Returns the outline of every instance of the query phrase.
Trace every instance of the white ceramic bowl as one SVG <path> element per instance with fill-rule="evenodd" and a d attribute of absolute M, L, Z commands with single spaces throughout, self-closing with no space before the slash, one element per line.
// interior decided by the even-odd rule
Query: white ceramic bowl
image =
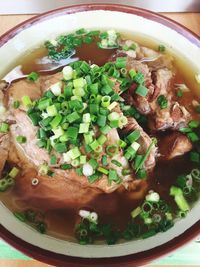
<path fill-rule="evenodd" d="M 9 68 L 21 55 L 26 53 L 43 43 L 46 39 L 51 39 L 63 33 L 72 32 L 80 28 L 95 29 L 115 29 L 121 32 L 137 33 L 146 35 L 153 39 L 170 47 L 175 51 L 181 51 L 182 56 L 192 63 L 197 70 L 200 70 L 200 40 L 193 34 L 179 25 L 165 18 L 151 12 L 126 6 L 112 5 L 82 5 L 80 6 L 68 7 L 49 12 L 34 18 L 16 27 L 1 37 L 0 42 L 0 59 L 1 63 L 0 74 L 2 77 Z M 160 255 L 165 252 L 183 243 L 183 238 L 188 239 L 195 235 L 200 226 L 200 202 L 198 202 L 190 212 L 186 218 L 179 221 L 171 229 L 164 233 L 160 233 L 148 239 L 126 242 L 110 246 L 106 245 L 87 245 L 83 246 L 76 243 L 60 240 L 47 235 L 42 235 L 27 225 L 18 221 L 4 205 L 0 202 L 0 235 L 17 248 L 34 257 L 48 262 L 54 264 L 78 262 L 90 264 L 94 263 L 99 264 L 119 263 L 134 262 L 138 264 L 142 262 L 142 258 L 148 260 Z"/>

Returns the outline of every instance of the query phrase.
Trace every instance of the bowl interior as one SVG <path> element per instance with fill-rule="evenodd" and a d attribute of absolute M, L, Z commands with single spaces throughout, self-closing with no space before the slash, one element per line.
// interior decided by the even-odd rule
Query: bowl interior
<path fill-rule="evenodd" d="M 63 12 L 58 12 L 48 16 L 43 19 L 28 25 L 24 29 L 8 40 L 5 44 L 0 47 L 0 58 L 4 65 L 0 70 L 0 77 L 2 77 L 12 64 L 22 55 L 39 46 L 47 39 L 52 39 L 63 33 L 72 32 L 80 28 L 95 29 L 115 29 L 121 32 L 127 32 L 133 34 L 140 34 L 148 36 L 156 41 L 161 42 L 175 51 L 181 51 L 182 56 L 186 58 L 198 70 L 200 70 L 200 50 L 198 46 L 179 33 L 172 29 L 167 27 L 160 23 L 137 15 L 118 11 L 104 10 L 91 10 L 87 11 L 82 11 L 77 13 L 67 14 Z M 118 244 L 112 246 L 102 245 L 92 245 L 82 246 L 78 244 L 62 240 L 57 239 L 47 235 L 41 235 L 29 226 L 18 221 L 4 205 L 0 202 L 0 222 L 5 228 L 18 237 L 27 242 L 44 249 L 61 254 L 79 257 L 100 258 L 113 257 L 127 255 L 148 250 L 165 243 L 180 235 L 194 224 L 200 219 L 200 200 L 193 208 L 185 219 L 176 222 L 174 227 L 169 230 L 165 233 L 160 233 L 146 240 L 139 240 Z"/>

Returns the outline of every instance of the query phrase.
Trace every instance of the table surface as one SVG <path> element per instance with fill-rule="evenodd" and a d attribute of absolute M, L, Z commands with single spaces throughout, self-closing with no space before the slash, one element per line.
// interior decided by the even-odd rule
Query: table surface
<path fill-rule="evenodd" d="M 200 248 L 200 241 L 195 240 L 188 244 L 184 247 L 173 253 L 148 265 L 149 267 L 157 266 L 155 267 L 162 266 L 181 266 L 185 265 L 190 266 L 200 266 L 200 258 L 199 254 Z M 22 254 L 0 240 L 0 267 L 44 267 L 50 266 L 31 259 Z M 190 29 L 198 35 L 200 36 L 200 13 L 164 13 L 164 15 L 176 21 Z M 2 15 L 0 18 L 0 35 L 4 33 L 11 28 L 16 25 L 32 17 L 34 15 Z"/>

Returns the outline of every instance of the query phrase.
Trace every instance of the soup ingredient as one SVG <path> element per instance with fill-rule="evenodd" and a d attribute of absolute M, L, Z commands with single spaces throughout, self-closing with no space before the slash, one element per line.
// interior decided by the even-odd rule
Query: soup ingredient
<path fill-rule="evenodd" d="M 9 130 L 9 124 L 5 122 L 2 122 L 0 125 L 0 133 L 7 133 Z"/>
<path fill-rule="evenodd" d="M 143 114 L 150 114 L 149 127 L 153 130 L 163 130 L 171 128 L 173 129 L 177 129 L 186 125 L 190 121 L 191 117 L 188 111 L 182 106 L 178 103 L 173 101 L 173 97 L 174 91 L 172 87 L 173 75 L 172 62 L 172 58 L 168 56 L 158 53 L 150 49 L 146 49 L 142 47 L 137 51 L 136 49 L 136 54 L 140 57 L 148 55 L 152 56 L 157 56 L 158 59 L 152 62 L 148 63 L 149 62 L 143 63 L 138 60 L 132 58 L 125 54 L 124 57 L 126 58 L 127 64 L 126 66 L 127 70 L 135 70 L 140 73 L 141 80 L 138 80 L 133 77 L 133 79 L 136 83 L 131 85 L 128 91 L 128 94 L 123 95 L 123 96 L 128 104 L 133 105 Z M 136 93 L 137 84 L 139 81 L 148 89 L 148 93 L 141 96 Z M 117 49 L 116 56 L 123 51 Z"/>
<path fill-rule="evenodd" d="M 96 40 L 100 40 L 100 42 L 97 42 L 98 47 L 102 48 L 103 49 L 111 49 L 116 48 L 120 45 L 118 45 L 118 40 L 119 34 L 117 33 L 113 30 L 109 30 L 105 32 L 95 31 L 89 31 L 85 29 L 80 29 L 73 33 L 59 36 L 56 40 L 45 41 L 45 47 L 46 47 L 48 51 L 48 55 L 52 60 L 57 61 L 68 58 L 75 54 L 75 48 L 85 43 L 88 44 Z"/>
<path fill-rule="evenodd" d="M 151 148 L 148 153 L 148 155 L 146 154 L 145 158 L 141 158 L 141 161 L 139 161 L 143 164 L 141 166 L 140 162 L 136 168 L 137 170 L 140 164 L 141 167 L 144 164 L 145 169 L 150 170 L 155 166 L 157 153 L 157 149 L 154 142 L 152 142 L 151 138 L 147 135 L 134 118 L 128 118 L 128 123 L 126 127 L 124 129 L 124 133 L 130 133 L 135 131 L 136 129 L 140 133 L 140 137 L 138 141 L 138 142 L 140 145 L 138 152 L 139 155 L 144 155 L 150 147 L 152 147 Z"/>
<path fill-rule="evenodd" d="M 35 72 L 31 72 L 27 77 L 28 80 L 34 82 L 36 82 L 38 80 L 39 76 L 39 74 Z"/>
<path fill-rule="evenodd" d="M 161 138 L 158 147 L 159 145 L 160 156 L 161 154 L 161 159 L 168 160 L 170 160 L 178 156 L 179 156 L 183 155 L 191 150 L 192 150 L 192 144 L 188 138 L 184 135 L 180 133 L 176 132 L 173 132 Z"/>
<path fill-rule="evenodd" d="M 177 205 L 180 209 L 181 211 L 185 211 L 184 212 L 189 210 L 190 209 L 188 204 L 186 200 L 183 195 L 183 191 L 180 188 L 173 186 L 170 189 L 170 195 L 173 196 Z"/>
<path fill-rule="evenodd" d="M 161 109 L 163 109 L 167 108 L 168 104 L 168 100 L 167 99 L 164 95 L 160 95 L 157 99 L 157 101 Z"/>
<path fill-rule="evenodd" d="M 44 220 L 44 215 L 39 212 L 31 210 L 30 211 L 29 209 L 22 212 L 17 212 L 19 211 L 14 212 L 14 216 L 19 220 L 26 223 L 30 224 L 33 227 L 39 232 L 42 234 L 44 234 L 46 232 L 47 226 L 45 222 L 43 221 L 41 221 L 41 219 Z"/>
<path fill-rule="evenodd" d="M 164 45 L 160 44 L 158 47 L 158 50 L 161 52 L 165 52 L 166 48 Z"/>

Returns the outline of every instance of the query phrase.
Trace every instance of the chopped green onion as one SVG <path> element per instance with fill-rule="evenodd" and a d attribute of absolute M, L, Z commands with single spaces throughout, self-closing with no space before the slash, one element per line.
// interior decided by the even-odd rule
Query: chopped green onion
<path fill-rule="evenodd" d="M 132 143 L 138 140 L 140 136 L 140 131 L 138 130 L 134 130 L 132 133 L 127 136 L 128 141 L 131 143 Z"/>
<path fill-rule="evenodd" d="M 32 102 L 29 96 L 26 95 L 22 97 L 22 102 L 25 107 L 30 107 L 32 104 Z"/>
<path fill-rule="evenodd" d="M 89 113 L 85 113 L 84 115 L 83 113 L 83 122 L 86 123 L 90 123 L 91 121 L 91 117 Z"/>
<path fill-rule="evenodd" d="M 193 132 L 189 133 L 187 133 L 187 137 L 192 141 L 190 142 L 194 142 L 199 141 L 199 138 L 197 134 Z"/>
<path fill-rule="evenodd" d="M 87 162 L 93 167 L 91 168 L 96 169 L 98 167 L 98 163 L 95 159 L 91 159 Z"/>
<path fill-rule="evenodd" d="M 158 141 L 154 138 L 152 138 L 152 141 L 145 154 L 139 164 L 136 170 L 136 174 L 141 167 L 142 167 L 149 155 L 152 149 L 155 145 L 157 142 Z"/>
<path fill-rule="evenodd" d="M 131 173 L 130 169 L 123 169 L 122 171 L 122 175 L 124 175 L 125 176 L 130 174 Z"/>
<path fill-rule="evenodd" d="M 67 170 L 72 169 L 72 165 L 70 164 L 63 164 L 60 166 L 62 170 Z"/>
<path fill-rule="evenodd" d="M 182 97 L 183 95 L 183 91 L 180 89 L 178 89 L 177 94 L 176 92 L 177 97 Z"/>
<path fill-rule="evenodd" d="M 133 219 L 137 217 L 141 212 L 142 211 L 140 207 L 135 208 L 131 213 L 131 216 Z"/>
<path fill-rule="evenodd" d="M 3 121 L 0 125 L 0 133 L 7 133 L 9 130 L 9 124 L 4 122 Z"/>
<path fill-rule="evenodd" d="M 73 149 L 69 150 L 70 155 L 71 159 L 75 159 L 79 157 L 81 154 L 81 153 L 78 147 L 74 147 Z"/>
<path fill-rule="evenodd" d="M 188 204 L 186 200 L 183 195 L 183 191 L 179 188 L 174 186 L 171 186 L 170 191 L 170 195 L 173 196 L 175 201 L 177 205 L 180 209 L 182 211 L 188 211 L 190 209 Z"/>
<path fill-rule="evenodd" d="M 148 231 L 144 233 L 143 232 L 142 238 L 145 239 L 150 237 L 156 235 L 157 231 L 156 233 L 156 230 L 153 229 Z"/>
<path fill-rule="evenodd" d="M 97 181 L 99 178 L 99 174 L 97 173 L 92 174 L 94 175 L 88 176 L 87 176 L 89 183 L 93 183 Z"/>
<path fill-rule="evenodd" d="M 9 177 L 14 178 L 18 175 L 19 171 L 19 169 L 15 167 L 13 167 L 9 173 Z"/>
<path fill-rule="evenodd" d="M 122 167 L 122 164 L 118 161 L 114 159 L 110 161 L 112 162 L 111 163 L 119 167 Z"/>
<path fill-rule="evenodd" d="M 26 221 L 26 217 L 24 213 L 22 212 L 15 212 L 13 213 L 16 218 L 22 222 L 25 222 Z"/>
<path fill-rule="evenodd" d="M 120 180 L 116 171 L 116 170 L 111 169 L 109 170 L 108 179 L 111 184 L 112 181 L 116 182 L 120 181 Z"/>
<path fill-rule="evenodd" d="M 84 133 L 84 139 L 86 144 L 88 144 L 92 143 L 93 139 L 92 135 L 90 133 L 86 133 L 85 135 Z"/>
<path fill-rule="evenodd" d="M 110 127 L 113 128 L 118 128 L 119 126 L 119 120 L 113 120 L 111 121 L 110 122 Z"/>
<path fill-rule="evenodd" d="M 144 97 L 148 94 L 148 90 L 145 86 L 141 85 L 140 85 L 136 88 L 135 93 L 138 95 Z"/>
<path fill-rule="evenodd" d="M 144 74 L 140 72 L 136 72 L 138 73 L 133 77 L 133 81 L 134 81 L 138 84 L 143 84 L 144 82 Z"/>
<path fill-rule="evenodd" d="M 69 139 L 75 139 L 76 141 L 78 134 L 79 131 L 78 128 L 70 126 L 70 127 L 67 128 L 66 135 L 68 138 Z"/>
<path fill-rule="evenodd" d="M 103 166 L 107 166 L 108 165 L 107 156 L 105 155 L 103 155 L 101 160 L 102 162 L 102 164 Z"/>
<path fill-rule="evenodd" d="M 56 144 L 55 144 L 54 148 L 57 152 L 62 153 L 66 152 L 67 151 L 67 147 L 65 143 L 58 143 Z"/>
<path fill-rule="evenodd" d="M 139 170 L 138 170 L 137 174 L 137 178 L 142 179 L 146 178 L 147 177 L 147 173 L 145 169 L 141 169 Z"/>
<path fill-rule="evenodd" d="M 63 75 L 63 79 L 67 81 L 72 79 L 73 77 L 73 70 L 71 66 L 65 66 L 62 71 Z"/>
<path fill-rule="evenodd" d="M 13 106 L 16 110 L 17 109 L 20 107 L 20 101 L 16 100 L 15 102 L 14 100 Z"/>
<path fill-rule="evenodd" d="M 59 96 L 61 94 L 62 82 L 58 82 L 50 86 L 50 89 L 55 96 Z"/>
<path fill-rule="evenodd" d="M 115 64 L 117 68 L 125 68 L 126 66 L 126 57 L 117 57 L 116 62 Z"/>
<path fill-rule="evenodd" d="M 183 127 L 185 128 L 180 128 L 179 131 L 183 133 L 187 133 L 192 132 L 192 129 L 188 127 Z"/>
<path fill-rule="evenodd" d="M 55 128 L 60 124 L 62 120 L 62 116 L 59 114 L 55 116 L 54 119 L 50 121 L 50 125 L 51 125 L 53 129 Z"/>
<path fill-rule="evenodd" d="M 74 167 L 78 167 L 80 165 L 80 161 L 77 157 L 75 160 L 74 158 L 71 162 L 71 165 Z"/>
<path fill-rule="evenodd" d="M 113 112 L 109 114 L 108 117 L 109 122 L 110 121 L 114 121 L 118 120 L 120 116 L 119 113 L 115 112 Z"/>
<path fill-rule="evenodd" d="M 91 104 L 89 105 L 90 113 L 91 114 L 98 114 L 99 110 L 99 108 L 98 104 Z"/>
<path fill-rule="evenodd" d="M 104 135 L 100 135 L 97 140 L 100 145 L 103 145 L 107 140 L 106 136 Z"/>
<path fill-rule="evenodd" d="M 118 146 L 116 145 L 108 145 L 106 148 L 106 152 L 109 156 L 113 156 L 117 154 L 118 152 Z"/>
<path fill-rule="evenodd" d="M 48 106 L 47 109 L 47 114 L 50 116 L 56 116 L 57 114 L 57 110 L 55 105 L 50 105 L 52 106 Z"/>
<path fill-rule="evenodd" d="M 43 175 L 47 175 L 47 174 L 49 170 L 49 169 L 48 165 L 44 164 L 42 164 L 39 169 L 39 173 Z"/>
<path fill-rule="evenodd" d="M 102 167 L 98 167 L 98 169 L 97 170 L 102 173 L 106 175 L 110 172 L 106 169 Z"/>
<path fill-rule="evenodd" d="M 124 148 L 127 146 L 127 143 L 124 141 L 120 139 L 118 142 L 119 147 Z"/>
<path fill-rule="evenodd" d="M 75 88 L 77 88 L 84 87 L 84 86 L 86 83 L 85 79 L 82 77 L 81 78 L 75 79 L 73 80 L 73 84 Z"/>
<path fill-rule="evenodd" d="M 200 181 L 200 170 L 198 169 L 193 169 L 191 172 L 192 178 L 193 178 L 198 181 Z"/>
<path fill-rule="evenodd" d="M 101 127 L 105 127 L 106 126 L 106 122 L 107 118 L 105 115 L 99 115 L 97 118 L 97 125 Z"/>
<path fill-rule="evenodd" d="M 160 44 L 158 47 L 158 51 L 161 52 L 165 52 L 166 48 L 164 45 Z"/>
<path fill-rule="evenodd" d="M 106 126 L 100 128 L 100 131 L 104 134 L 106 135 L 107 134 L 111 131 L 112 128 L 108 125 L 104 125 Z"/>
<path fill-rule="evenodd" d="M 200 157 L 199 153 L 195 152 L 190 152 L 190 159 L 193 163 L 194 162 L 200 163 Z"/>
<path fill-rule="evenodd" d="M 100 145 L 97 140 L 94 140 L 93 142 L 89 144 L 91 148 L 92 148 L 95 152 L 96 148 L 97 150 Z"/>
<path fill-rule="evenodd" d="M 86 156 L 85 155 L 81 155 L 80 158 L 80 164 L 85 164 L 86 162 Z"/>
<path fill-rule="evenodd" d="M 163 95 L 160 95 L 159 97 L 158 95 L 157 102 L 162 110 L 163 109 L 164 109 L 168 107 L 168 102 L 167 98 Z"/>
<path fill-rule="evenodd" d="M 70 123 L 74 122 L 80 119 L 80 116 L 79 115 L 76 111 L 72 113 L 66 116 L 66 117 L 69 122 Z"/>
<path fill-rule="evenodd" d="M 111 97 L 109 96 L 103 96 L 101 100 L 101 103 L 102 107 L 106 107 L 105 108 L 109 106 L 110 104 Z"/>
<path fill-rule="evenodd" d="M 198 121 L 190 121 L 188 125 L 190 126 L 188 127 L 194 128 L 198 128 L 200 126 L 200 122 Z"/>
<path fill-rule="evenodd" d="M 20 135 L 16 137 L 16 141 L 21 144 L 26 143 L 27 140 L 25 136 L 22 136 Z"/>
<path fill-rule="evenodd" d="M 90 124 L 88 123 L 81 123 L 79 127 L 79 133 L 88 133 Z"/>
<path fill-rule="evenodd" d="M 137 74 L 135 70 L 133 69 L 132 68 L 129 72 L 129 74 L 132 80 L 134 79 L 134 78 Z"/>
<path fill-rule="evenodd" d="M 51 99 L 47 98 L 49 99 L 44 99 L 39 101 L 38 106 L 37 106 L 39 110 L 43 110 L 48 108 L 51 104 L 52 103 L 52 99 Z"/>
<path fill-rule="evenodd" d="M 50 158 L 50 163 L 51 165 L 55 165 L 57 163 L 57 159 L 55 155 L 52 155 Z"/>
<path fill-rule="evenodd" d="M 34 82 L 38 80 L 39 76 L 39 74 L 35 72 L 31 72 L 27 77 L 27 78 L 29 81 L 33 81 Z"/>

